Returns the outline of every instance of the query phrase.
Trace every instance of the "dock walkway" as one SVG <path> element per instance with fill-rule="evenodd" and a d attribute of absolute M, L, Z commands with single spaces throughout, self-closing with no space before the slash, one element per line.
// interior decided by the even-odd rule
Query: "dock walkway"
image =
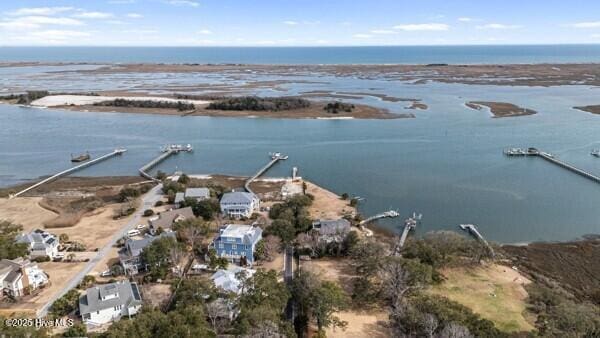
<path fill-rule="evenodd" d="M 165 160 L 172 155 L 177 154 L 180 152 L 192 152 L 193 150 L 190 144 L 185 147 L 178 145 L 169 145 L 164 148 L 163 153 L 152 160 L 138 170 L 141 176 L 155 182 L 159 182 L 160 181 L 148 173 L 148 171 L 156 166 Z"/>
<path fill-rule="evenodd" d="M 121 148 L 117 148 L 112 152 L 99 157 L 76 166 L 60 172 L 41 181 L 36 183 L 29 187 L 9 196 L 9 199 L 15 198 L 44 184 L 48 183 L 57 179 L 68 175 L 72 173 L 82 169 L 93 165 L 113 157 L 122 154 L 128 150 Z"/>
<path fill-rule="evenodd" d="M 541 151 L 535 148 L 529 148 L 526 150 L 519 148 L 512 148 L 504 151 L 505 156 L 532 156 L 539 157 L 549 162 L 557 165 L 577 174 L 581 176 L 589 179 L 597 183 L 600 183 L 600 177 L 584 170 L 578 168 L 572 165 L 558 159 L 553 155 L 549 153 Z"/>
<path fill-rule="evenodd" d="M 463 230 L 468 232 L 478 240 L 482 242 L 489 250 L 493 258 L 495 255 L 495 253 L 493 249 L 477 229 L 475 225 L 471 224 L 460 224 L 459 227 Z"/>
<path fill-rule="evenodd" d="M 250 193 L 254 194 L 250 187 L 250 184 L 255 180 L 266 172 L 274 165 L 279 161 L 288 159 L 288 156 L 280 154 L 281 153 L 276 153 L 272 155 L 272 160 L 269 162 L 263 167 L 253 176 L 247 180 L 246 181 L 244 185 L 245 190 Z"/>

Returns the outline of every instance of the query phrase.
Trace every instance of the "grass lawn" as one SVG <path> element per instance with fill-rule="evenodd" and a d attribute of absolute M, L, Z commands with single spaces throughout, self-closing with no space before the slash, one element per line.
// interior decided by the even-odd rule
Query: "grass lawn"
<path fill-rule="evenodd" d="M 526 320 L 525 315 L 527 293 L 523 286 L 531 282 L 509 267 L 493 264 L 483 267 L 443 269 L 442 273 L 448 279 L 441 284 L 431 288 L 430 293 L 441 295 L 468 307 L 485 318 L 493 321 L 499 329 L 507 332 L 524 331 L 529 331 L 534 329 L 531 323 Z"/>

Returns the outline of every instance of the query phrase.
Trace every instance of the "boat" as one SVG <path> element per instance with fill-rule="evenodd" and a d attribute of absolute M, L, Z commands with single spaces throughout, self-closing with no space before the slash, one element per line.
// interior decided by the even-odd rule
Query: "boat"
<path fill-rule="evenodd" d="M 273 160 L 278 159 L 283 160 L 287 160 L 288 158 L 288 156 L 287 155 L 283 155 L 279 152 L 274 152 L 276 153 L 270 153 L 272 161 Z"/>
<path fill-rule="evenodd" d="M 75 157 L 71 154 L 71 162 L 77 163 L 78 162 L 83 162 L 89 160 L 91 157 L 87 151 L 85 154 L 81 154 Z"/>
<path fill-rule="evenodd" d="M 176 144 L 171 144 L 167 145 L 162 148 L 161 149 L 162 152 L 170 152 L 168 151 L 179 152 L 184 151 L 188 152 L 192 152 L 193 150 L 193 148 L 191 144 L 184 145 Z"/>
<path fill-rule="evenodd" d="M 599 157 L 600 159 L 600 149 L 594 149 L 593 151 L 592 149 L 591 155 L 597 157 Z"/>

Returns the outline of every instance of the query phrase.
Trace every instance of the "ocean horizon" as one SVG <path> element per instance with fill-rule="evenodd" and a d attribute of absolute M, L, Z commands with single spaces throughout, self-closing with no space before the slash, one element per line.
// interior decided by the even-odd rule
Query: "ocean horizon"
<path fill-rule="evenodd" d="M 276 64 L 430 64 L 434 63 L 447 64 L 524 64 L 547 63 L 591 63 L 600 62 L 600 44 L 558 44 L 556 45 L 458 45 L 420 46 L 302 47 L 113 47 L 109 46 L 77 47 L 22 47 L 12 46 L 0 47 L 0 62 L 81 62 L 114 63 L 159 63 Z"/>

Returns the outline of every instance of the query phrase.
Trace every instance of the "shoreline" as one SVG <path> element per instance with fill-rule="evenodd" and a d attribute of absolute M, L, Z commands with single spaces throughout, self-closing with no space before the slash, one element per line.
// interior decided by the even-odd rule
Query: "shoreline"
<path fill-rule="evenodd" d="M 112 186 L 127 184 L 139 184 L 149 182 L 145 179 L 134 175 L 114 175 L 112 176 L 72 176 L 64 177 L 34 190 L 22 196 L 25 198 L 35 197 L 41 194 L 47 194 L 54 190 L 67 190 L 82 189 L 92 187 L 98 187 L 99 185 Z M 587 234 L 576 238 L 561 240 L 529 241 L 523 241 L 503 243 L 491 241 L 502 247 L 522 247 L 524 248 L 541 244 L 546 245 L 556 245 L 568 243 L 575 243 L 593 241 L 600 241 L 600 233 L 598 234 Z M 199 180 L 209 180 L 226 181 L 230 184 L 242 186 L 244 181 L 249 177 L 236 175 L 218 174 L 190 174 L 189 177 Z M 389 229 L 378 226 L 375 222 L 367 227 L 374 232 L 374 236 L 381 236 L 387 239 L 392 239 L 397 234 Z M 6 198 L 11 191 L 17 189 L 29 186 L 44 177 L 41 177 L 27 182 L 5 187 L 0 187 L 0 199 Z M 271 184 L 280 183 L 288 179 L 288 177 L 266 177 L 256 179 L 254 183 Z M 321 190 L 337 195 L 336 193 L 328 189 L 309 180 L 306 181 Z M 452 231 L 460 234 L 464 233 L 451 228 L 442 231 Z"/>

